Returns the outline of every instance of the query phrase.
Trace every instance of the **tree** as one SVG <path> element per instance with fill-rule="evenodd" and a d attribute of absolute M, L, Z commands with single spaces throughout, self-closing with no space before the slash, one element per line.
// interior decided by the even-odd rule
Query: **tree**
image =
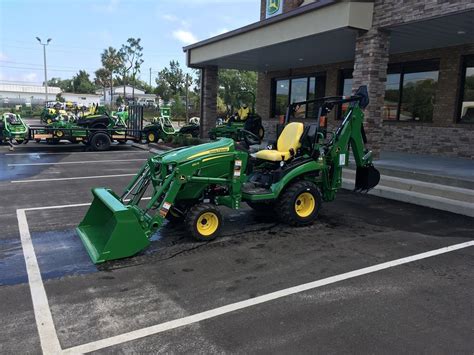
<path fill-rule="evenodd" d="M 130 38 L 127 40 L 127 44 L 123 44 L 119 52 L 122 62 L 119 71 L 121 72 L 124 83 L 124 98 L 125 96 L 125 87 L 126 83 L 125 80 L 129 71 L 131 71 L 131 76 L 132 82 L 135 82 L 136 76 L 140 71 L 141 65 L 143 62 L 142 55 L 143 57 L 143 48 L 140 44 L 141 39 Z M 132 85 L 132 96 L 134 99 L 134 85 Z"/>
<path fill-rule="evenodd" d="M 54 78 L 54 77 L 48 80 L 48 86 L 51 86 L 58 87 L 64 92 L 68 92 L 72 91 L 71 79 L 62 80 L 61 78 Z"/>
<path fill-rule="evenodd" d="M 94 93 L 95 89 L 94 85 L 91 80 L 90 81 L 89 75 L 86 71 L 82 70 L 80 70 L 73 78 L 72 80 L 73 92 L 80 93 Z"/>
<path fill-rule="evenodd" d="M 109 48 L 105 49 L 101 55 L 101 61 L 103 66 L 110 74 L 110 85 L 111 93 L 110 104 L 112 104 L 113 88 L 113 75 L 118 73 L 122 65 L 123 58 L 116 49 L 112 47 L 107 47 Z"/>
<path fill-rule="evenodd" d="M 96 71 L 95 72 L 95 77 L 94 82 L 97 87 L 101 87 L 103 89 L 103 93 L 104 99 L 105 101 L 106 93 L 106 88 L 108 84 L 110 76 L 111 76 L 110 72 L 106 69 L 105 68 L 101 68 Z"/>
<path fill-rule="evenodd" d="M 222 99 L 225 105 L 234 108 L 239 106 L 239 93 L 243 91 L 251 91 L 255 96 L 257 83 L 257 72 L 231 69 L 220 69 L 218 75 L 218 94 Z M 252 102 L 245 102 L 250 105 Z"/>
<path fill-rule="evenodd" d="M 158 76 L 156 80 L 157 87 L 154 92 L 161 97 L 167 102 L 172 96 L 179 95 L 184 93 L 185 75 L 180 67 L 179 62 L 172 60 L 170 63 L 169 68 L 166 67 L 158 73 Z"/>
<path fill-rule="evenodd" d="M 60 94 L 62 93 L 58 93 L 56 96 L 56 101 L 64 103 L 62 102 L 65 102 L 65 98 Z"/>

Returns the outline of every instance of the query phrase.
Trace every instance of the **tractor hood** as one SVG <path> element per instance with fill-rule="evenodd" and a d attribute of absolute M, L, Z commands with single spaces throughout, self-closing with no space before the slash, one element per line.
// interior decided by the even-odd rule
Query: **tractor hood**
<path fill-rule="evenodd" d="M 184 162 L 207 155 L 212 154 L 219 153 L 230 152 L 234 151 L 234 141 L 229 138 L 222 138 L 218 140 L 213 142 L 212 142 L 170 151 L 162 155 L 162 163 L 166 164 L 173 163 L 180 163 Z"/>

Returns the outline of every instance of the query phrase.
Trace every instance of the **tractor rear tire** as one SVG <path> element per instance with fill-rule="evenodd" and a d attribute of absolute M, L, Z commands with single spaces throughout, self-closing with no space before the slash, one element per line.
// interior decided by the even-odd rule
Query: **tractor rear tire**
<path fill-rule="evenodd" d="M 215 205 L 202 203 L 203 204 L 197 204 L 190 208 L 185 218 L 185 225 L 190 234 L 198 241 L 211 241 L 217 237 L 223 224 L 222 216 L 219 210 Z"/>
<path fill-rule="evenodd" d="M 158 132 L 154 130 L 152 131 L 148 131 L 146 134 L 146 139 L 147 143 L 152 143 L 157 142 L 159 138 L 158 137 Z"/>
<path fill-rule="evenodd" d="M 322 198 L 318 188 L 314 183 L 302 180 L 304 181 L 298 181 L 290 185 L 279 197 L 276 207 L 276 211 L 281 222 L 294 226 L 302 226 L 310 224 L 317 218 L 322 204 Z"/>
<path fill-rule="evenodd" d="M 94 151 L 105 151 L 110 149 L 111 143 L 110 137 L 105 133 L 99 132 L 95 134 L 94 134 L 92 138 L 91 139 L 91 146 Z"/>

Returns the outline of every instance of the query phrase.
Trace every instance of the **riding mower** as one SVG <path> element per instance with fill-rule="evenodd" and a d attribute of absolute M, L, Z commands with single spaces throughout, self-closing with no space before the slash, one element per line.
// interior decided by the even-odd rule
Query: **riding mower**
<path fill-rule="evenodd" d="M 94 199 L 77 231 L 93 262 L 98 263 L 133 256 L 147 247 L 153 234 L 161 227 L 166 219 L 181 219 L 191 235 L 199 241 L 209 241 L 217 237 L 222 229 L 223 221 L 218 205 L 238 210 L 243 202 L 258 210 L 273 210 L 282 222 L 295 226 L 305 226 L 316 220 L 323 201 L 332 201 L 342 182 L 342 168 L 348 164 L 349 152 L 351 148 L 357 165 L 355 190 L 369 190 L 379 183 L 380 173 L 372 166 L 372 153 L 365 148 L 366 139 L 363 127 L 364 116 L 362 110 L 368 103 L 367 89 L 364 85 L 352 97 L 328 97 L 291 104 L 287 110 L 287 123 L 277 141 L 275 149 L 259 151 L 252 155 L 247 151 L 251 141 L 260 137 L 248 131 L 244 131 L 244 144 L 238 144 L 229 138 L 222 138 L 216 141 L 186 148 L 180 148 L 149 158 L 120 196 L 106 188 L 93 188 Z M 300 122 L 290 122 L 296 105 L 309 103 L 319 104 L 318 117 L 315 123 L 305 126 Z M 326 127 L 326 114 L 335 106 L 344 103 L 351 104 L 339 128 L 330 135 Z M 151 191 L 151 199 L 146 203 L 142 200 L 146 191 Z"/>
<path fill-rule="evenodd" d="M 255 113 L 255 95 L 249 91 L 241 91 L 237 97 L 241 107 L 234 113 L 231 106 L 228 112 L 226 119 L 218 118 L 216 127 L 212 128 L 209 132 L 209 138 L 214 139 L 221 137 L 226 137 L 234 139 L 236 141 L 242 141 L 244 138 L 243 130 L 251 132 L 254 134 L 259 136 L 260 140 L 263 139 L 265 132 L 262 123 L 262 119 L 259 115 Z M 251 96 L 251 108 L 245 101 L 245 96 Z"/>
<path fill-rule="evenodd" d="M 29 129 L 27 124 L 23 120 L 19 114 L 16 114 L 7 112 L 2 114 L 0 121 L 0 143 L 7 141 L 12 143 L 14 142 L 18 144 L 27 143 L 29 135 Z"/>
<path fill-rule="evenodd" d="M 199 137 L 199 125 L 193 124 L 191 123 L 184 126 L 179 129 L 175 129 L 172 124 L 170 116 L 171 109 L 167 106 L 160 107 L 160 117 L 154 119 L 154 123 L 148 125 L 143 128 L 143 134 L 148 144 L 149 143 L 158 142 L 160 139 L 164 141 L 171 137 L 174 137 L 180 135 L 184 136 Z"/>

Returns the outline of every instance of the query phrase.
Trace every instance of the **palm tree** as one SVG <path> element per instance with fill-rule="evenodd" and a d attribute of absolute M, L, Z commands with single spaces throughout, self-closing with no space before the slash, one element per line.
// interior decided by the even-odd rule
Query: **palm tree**
<path fill-rule="evenodd" d="M 103 67 L 109 72 L 110 78 L 110 86 L 111 92 L 110 103 L 112 106 L 113 92 L 113 75 L 119 72 L 121 67 L 123 64 L 123 58 L 120 52 L 116 50 L 116 49 L 112 47 L 107 47 L 101 55 L 101 59 Z"/>
<path fill-rule="evenodd" d="M 95 72 L 95 77 L 94 82 L 97 86 L 102 88 L 103 90 L 104 101 L 105 101 L 106 93 L 106 88 L 108 84 L 110 76 L 110 71 L 104 68 L 101 68 L 96 71 Z"/>

